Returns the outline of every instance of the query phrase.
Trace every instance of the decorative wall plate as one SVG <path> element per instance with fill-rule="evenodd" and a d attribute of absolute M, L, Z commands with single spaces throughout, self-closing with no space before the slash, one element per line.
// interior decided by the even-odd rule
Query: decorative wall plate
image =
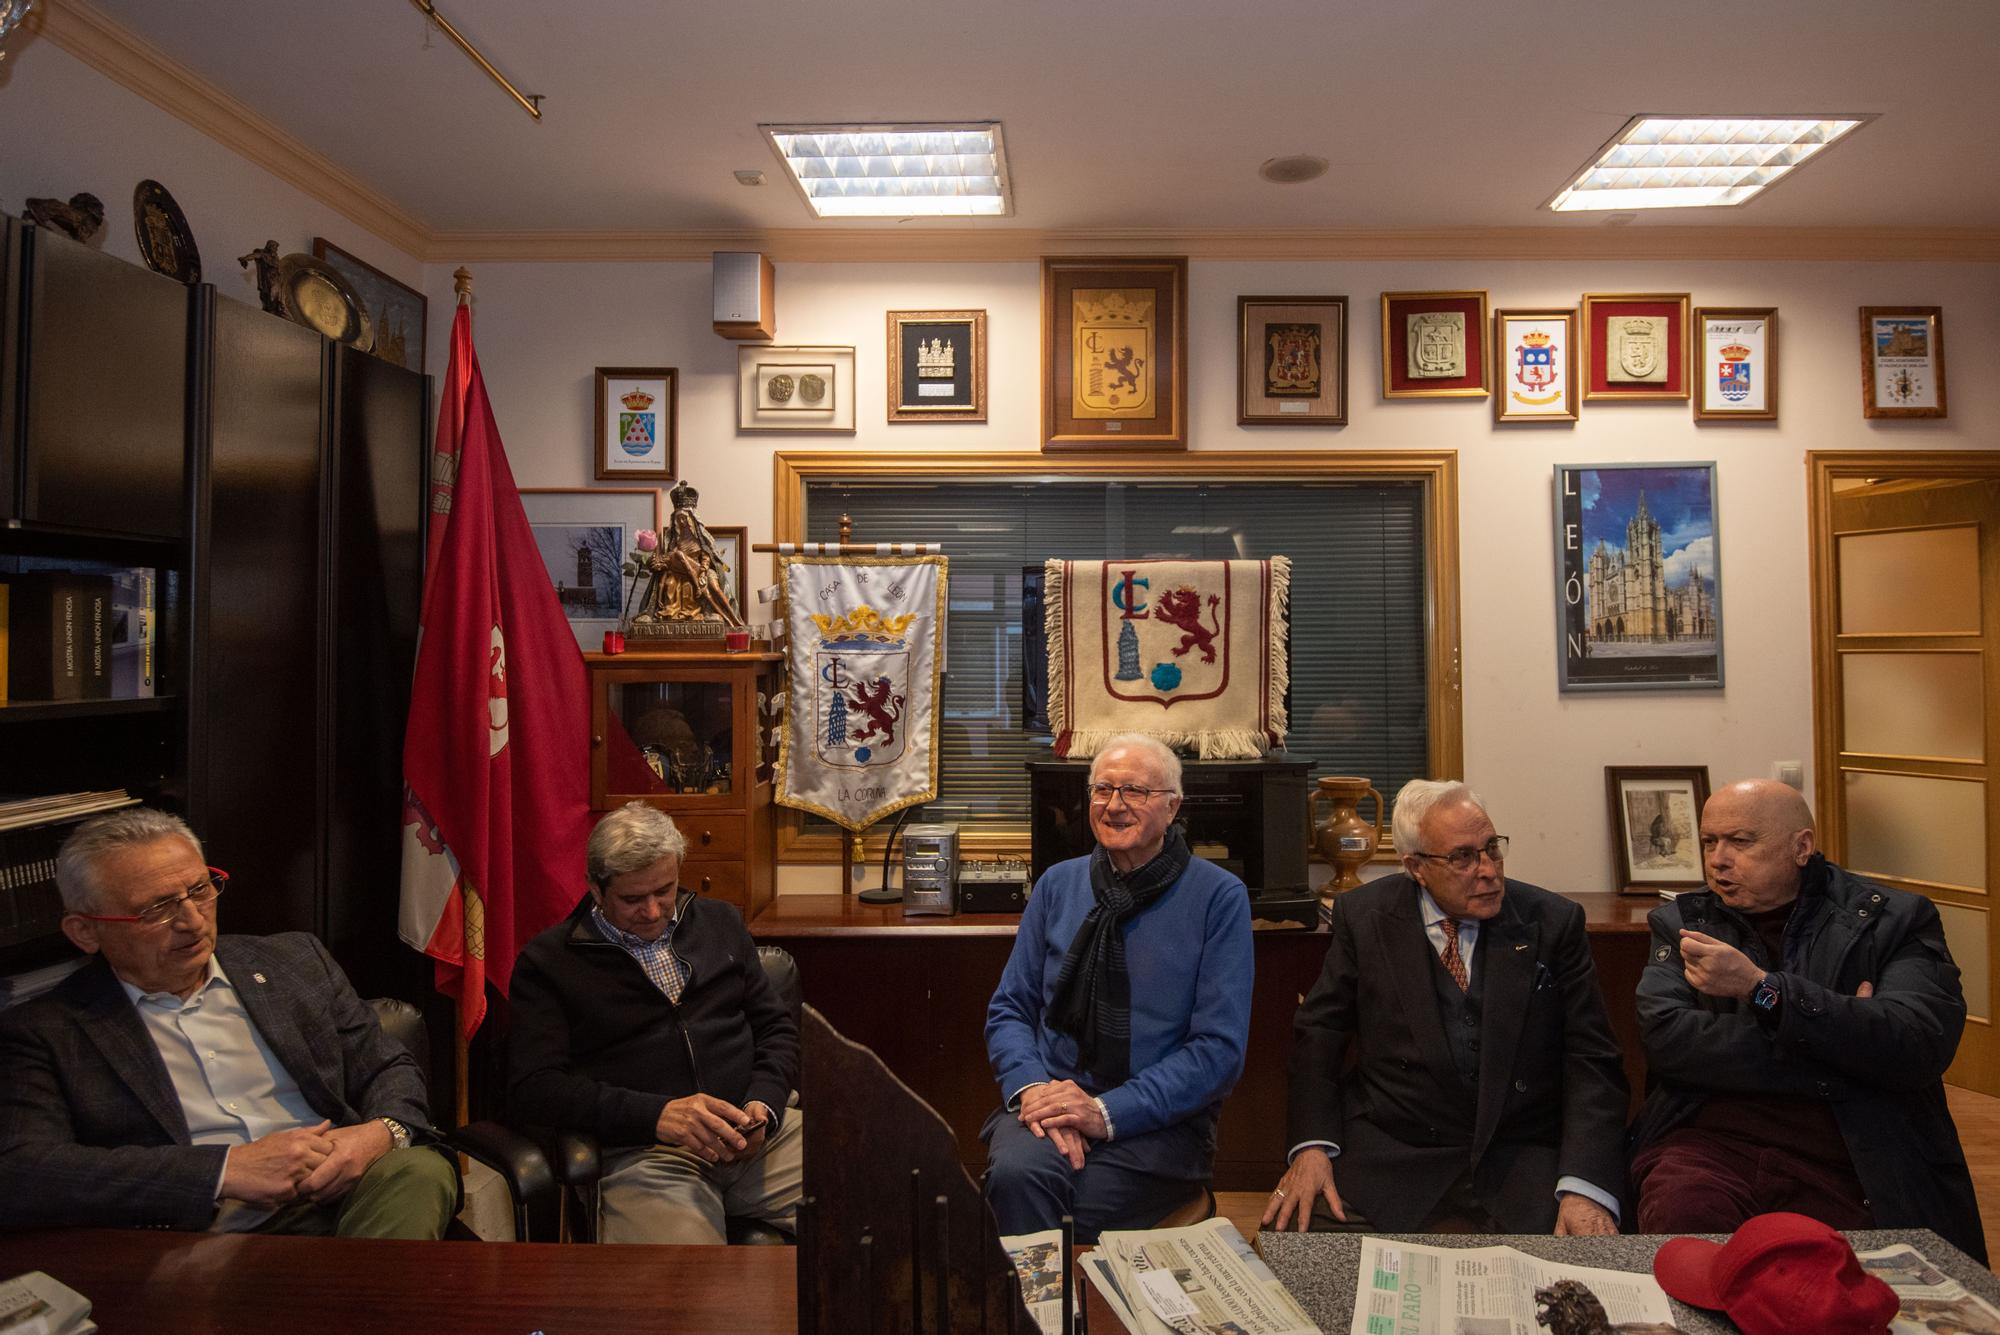
<path fill-rule="evenodd" d="M 201 282 L 201 264 L 199 252 L 184 214 L 171 194 L 157 181 L 145 179 L 135 187 L 134 204 L 136 240 L 143 260 L 153 270 L 190 286 Z"/>
<path fill-rule="evenodd" d="M 291 253 L 280 257 L 278 285 L 291 319 L 333 340 L 367 352 L 373 345 L 373 332 L 365 306 L 344 277 L 322 261 L 302 253 Z"/>

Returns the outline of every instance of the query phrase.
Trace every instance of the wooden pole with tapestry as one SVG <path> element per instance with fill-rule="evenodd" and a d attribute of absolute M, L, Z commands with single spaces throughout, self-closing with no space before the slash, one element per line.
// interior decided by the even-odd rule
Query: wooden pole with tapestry
<path fill-rule="evenodd" d="M 842 515 L 840 542 L 757 544 L 751 550 L 779 556 L 779 596 L 788 664 L 788 704 L 779 753 L 776 803 L 822 816 L 842 827 L 842 891 L 849 892 L 863 832 L 881 818 L 933 799 L 937 791 L 937 724 L 943 663 L 949 561 L 936 543 L 852 543 L 849 517 Z M 868 902 L 892 902 L 902 896 L 888 893 L 881 893 L 863 893 Z"/>

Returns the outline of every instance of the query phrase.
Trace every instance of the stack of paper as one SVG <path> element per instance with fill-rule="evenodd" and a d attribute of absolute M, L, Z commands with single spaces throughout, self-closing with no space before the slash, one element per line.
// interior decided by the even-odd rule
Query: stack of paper
<path fill-rule="evenodd" d="M 1095 1250 L 1082 1257 L 1085 1274 L 1133 1335 L 1204 1335 L 1212 1331 L 1227 1331 L 1234 1335 L 1322 1335 L 1281 1283 L 1227 1219 L 1215 1218 L 1186 1228 L 1103 1233 Z"/>

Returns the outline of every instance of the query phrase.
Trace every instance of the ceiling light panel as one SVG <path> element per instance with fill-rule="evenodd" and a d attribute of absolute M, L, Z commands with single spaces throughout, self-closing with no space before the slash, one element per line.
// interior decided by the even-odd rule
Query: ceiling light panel
<path fill-rule="evenodd" d="M 816 217 L 1007 216 L 1013 209 L 1000 122 L 886 125 L 760 125 Z"/>
<path fill-rule="evenodd" d="M 1545 206 L 1554 211 L 1611 210 L 1733 206 L 1744 203 L 1875 116 L 1871 115 L 1784 118 L 1637 116 Z"/>

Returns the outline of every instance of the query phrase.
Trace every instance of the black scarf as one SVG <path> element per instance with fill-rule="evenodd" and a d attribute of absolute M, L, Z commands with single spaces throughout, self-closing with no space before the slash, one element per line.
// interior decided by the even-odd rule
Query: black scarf
<path fill-rule="evenodd" d="M 1051 1028 L 1077 1040 L 1081 1065 L 1110 1088 L 1129 1078 L 1131 1026 L 1130 985 L 1119 923 L 1163 895 L 1183 874 L 1192 856 L 1178 825 L 1168 829 L 1161 852 L 1144 865 L 1122 876 L 1112 865 L 1108 852 L 1100 845 L 1090 854 L 1090 881 L 1095 902 L 1069 946 L 1045 1018 Z"/>

